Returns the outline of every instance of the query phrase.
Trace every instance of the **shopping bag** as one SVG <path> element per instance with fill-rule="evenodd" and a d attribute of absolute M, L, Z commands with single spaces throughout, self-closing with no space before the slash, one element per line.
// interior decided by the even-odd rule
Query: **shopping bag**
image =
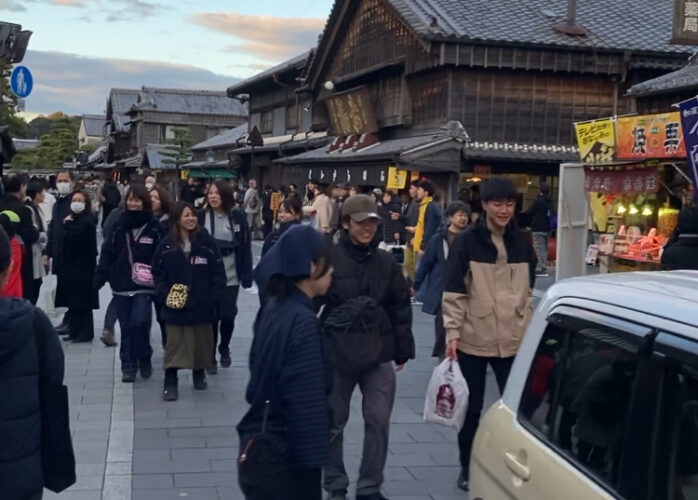
<path fill-rule="evenodd" d="M 445 358 L 433 371 L 427 390 L 423 420 L 456 428 L 459 432 L 464 424 L 468 403 L 469 391 L 466 380 L 463 376 L 458 363 Z"/>

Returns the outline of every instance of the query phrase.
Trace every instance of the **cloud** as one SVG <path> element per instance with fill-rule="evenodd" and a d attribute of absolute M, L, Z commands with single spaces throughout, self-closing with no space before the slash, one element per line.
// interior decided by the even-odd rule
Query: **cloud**
<path fill-rule="evenodd" d="M 49 113 L 56 111 L 62 111 L 69 114 L 100 113 L 104 111 L 110 88 L 129 88 L 138 89 L 142 86 L 215 90 L 222 90 L 239 80 L 192 66 L 172 64 L 162 62 L 86 57 L 67 53 L 29 50 L 22 63 L 33 69 L 35 87 L 33 92 L 26 100 L 27 111 Z"/>
<path fill-rule="evenodd" d="M 51 4 L 56 6 L 75 7 L 84 7 L 86 4 L 86 0 L 50 0 Z"/>
<path fill-rule="evenodd" d="M 231 49 L 268 61 L 278 61 L 290 58 L 316 45 L 318 37 L 324 26 L 325 20 L 313 18 L 289 18 L 249 15 L 233 13 L 198 13 L 193 15 L 192 19 L 194 23 L 216 32 L 233 36 L 241 40 L 241 44 L 232 46 Z"/>
<path fill-rule="evenodd" d="M 22 1 L 20 0 L 0 0 L 0 11 L 13 11 L 18 12 L 27 10 Z"/>
<path fill-rule="evenodd" d="M 162 4 L 148 2 L 140 0 L 122 0 L 119 2 L 112 2 L 107 5 L 113 6 L 107 10 L 106 21 L 110 22 L 133 21 L 141 20 L 145 17 L 151 17 L 160 13 L 166 6 Z M 114 5 L 119 7 L 113 8 Z"/>

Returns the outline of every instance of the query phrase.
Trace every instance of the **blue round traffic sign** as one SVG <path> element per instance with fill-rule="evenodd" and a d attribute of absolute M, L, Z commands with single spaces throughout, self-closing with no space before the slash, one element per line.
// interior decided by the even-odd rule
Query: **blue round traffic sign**
<path fill-rule="evenodd" d="M 31 94 L 33 87 L 33 77 L 29 69 L 24 66 L 18 66 L 13 69 L 10 81 L 12 90 L 17 97 L 24 98 Z"/>

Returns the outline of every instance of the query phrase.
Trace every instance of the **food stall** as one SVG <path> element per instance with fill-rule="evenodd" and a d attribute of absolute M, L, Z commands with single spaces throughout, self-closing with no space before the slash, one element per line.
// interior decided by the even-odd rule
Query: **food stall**
<path fill-rule="evenodd" d="M 618 117 L 576 124 L 581 157 L 584 164 L 584 191 L 588 199 L 589 233 L 586 264 L 598 267 L 599 273 L 657 270 L 661 269 L 661 252 L 675 230 L 680 209 L 692 203 L 692 184 L 687 173 L 686 154 L 679 112 Z"/>

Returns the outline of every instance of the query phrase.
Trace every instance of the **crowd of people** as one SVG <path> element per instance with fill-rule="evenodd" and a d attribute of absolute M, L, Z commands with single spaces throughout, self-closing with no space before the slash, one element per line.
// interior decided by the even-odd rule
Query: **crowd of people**
<path fill-rule="evenodd" d="M 321 499 L 323 488 L 331 500 L 345 500 L 350 484 L 344 461 L 344 430 L 350 417 L 352 396 L 357 386 L 361 389 L 364 438 L 357 488 L 357 500 L 380 500 L 389 443 L 390 419 L 397 392 L 397 375 L 416 354 L 412 325 L 415 295 L 425 312 L 434 316 L 434 357 L 458 362 L 470 389 L 466 421 L 458 436 L 461 468 L 457 486 L 467 491 L 470 455 L 483 404 L 488 365 L 502 391 L 531 314 L 531 293 L 537 276 L 547 272 L 547 241 L 553 217 L 548 187 L 543 185 L 531 211 L 532 231 L 521 230 L 515 219 L 517 189 L 507 178 L 492 178 L 476 190 L 443 206 L 432 181 L 424 178 L 412 181 L 402 195 L 379 187 L 362 194 L 357 188 L 340 184 L 330 188 L 311 178 L 303 195 L 294 184 L 282 189 L 279 206 L 272 206 L 272 188 L 259 192 L 255 179 L 244 185 L 222 180 L 201 184 L 191 179 L 178 191 L 158 184 L 154 175 L 129 184 L 75 178 L 71 171 L 61 171 L 52 183 L 12 174 L 3 177 L 5 195 L 0 202 L 0 316 L 7 320 L 0 324 L 0 385 L 10 384 L 25 373 L 40 373 L 18 397 L 23 410 L 10 414 L 0 409 L 0 421 L 18 436 L 41 417 L 36 401 L 46 392 L 38 386 L 46 382 L 57 392 L 63 383 L 63 352 L 48 318 L 34 307 L 47 272 L 57 275 L 54 306 L 68 309 L 55 330 L 68 342 L 91 342 L 95 338 L 93 311 L 99 308 L 99 290 L 108 282 L 111 294 L 100 339 L 107 347 L 119 347 L 123 384 L 153 376 L 151 336 L 152 318 L 158 323 L 164 352 L 164 401 L 178 400 L 178 371 L 191 369 L 194 389 L 207 390 L 207 377 L 231 365 L 230 343 L 235 326 L 240 288 L 258 287 L 260 301 L 249 358 L 250 379 L 245 396 L 250 406 L 237 428 L 240 436 L 239 483 L 247 499 Z M 27 472 L 8 495 L 11 500 L 39 499 L 42 485 L 64 488 L 71 481 L 70 458 L 63 470 L 43 472 L 56 482 L 41 481 L 41 452 L 10 441 L 0 452 L 0 484 L 6 484 L 15 464 L 26 463 Z M 698 230 L 696 208 L 681 213 L 676 234 L 665 251 L 666 268 L 695 267 Z M 27 352 L 26 338 L 40 331 L 44 337 L 35 344 L 39 356 Z M 253 269 L 252 240 L 263 240 L 261 261 Z M 68 422 L 67 401 L 54 410 L 53 422 Z M 61 449 L 72 456 L 69 434 Z"/>

